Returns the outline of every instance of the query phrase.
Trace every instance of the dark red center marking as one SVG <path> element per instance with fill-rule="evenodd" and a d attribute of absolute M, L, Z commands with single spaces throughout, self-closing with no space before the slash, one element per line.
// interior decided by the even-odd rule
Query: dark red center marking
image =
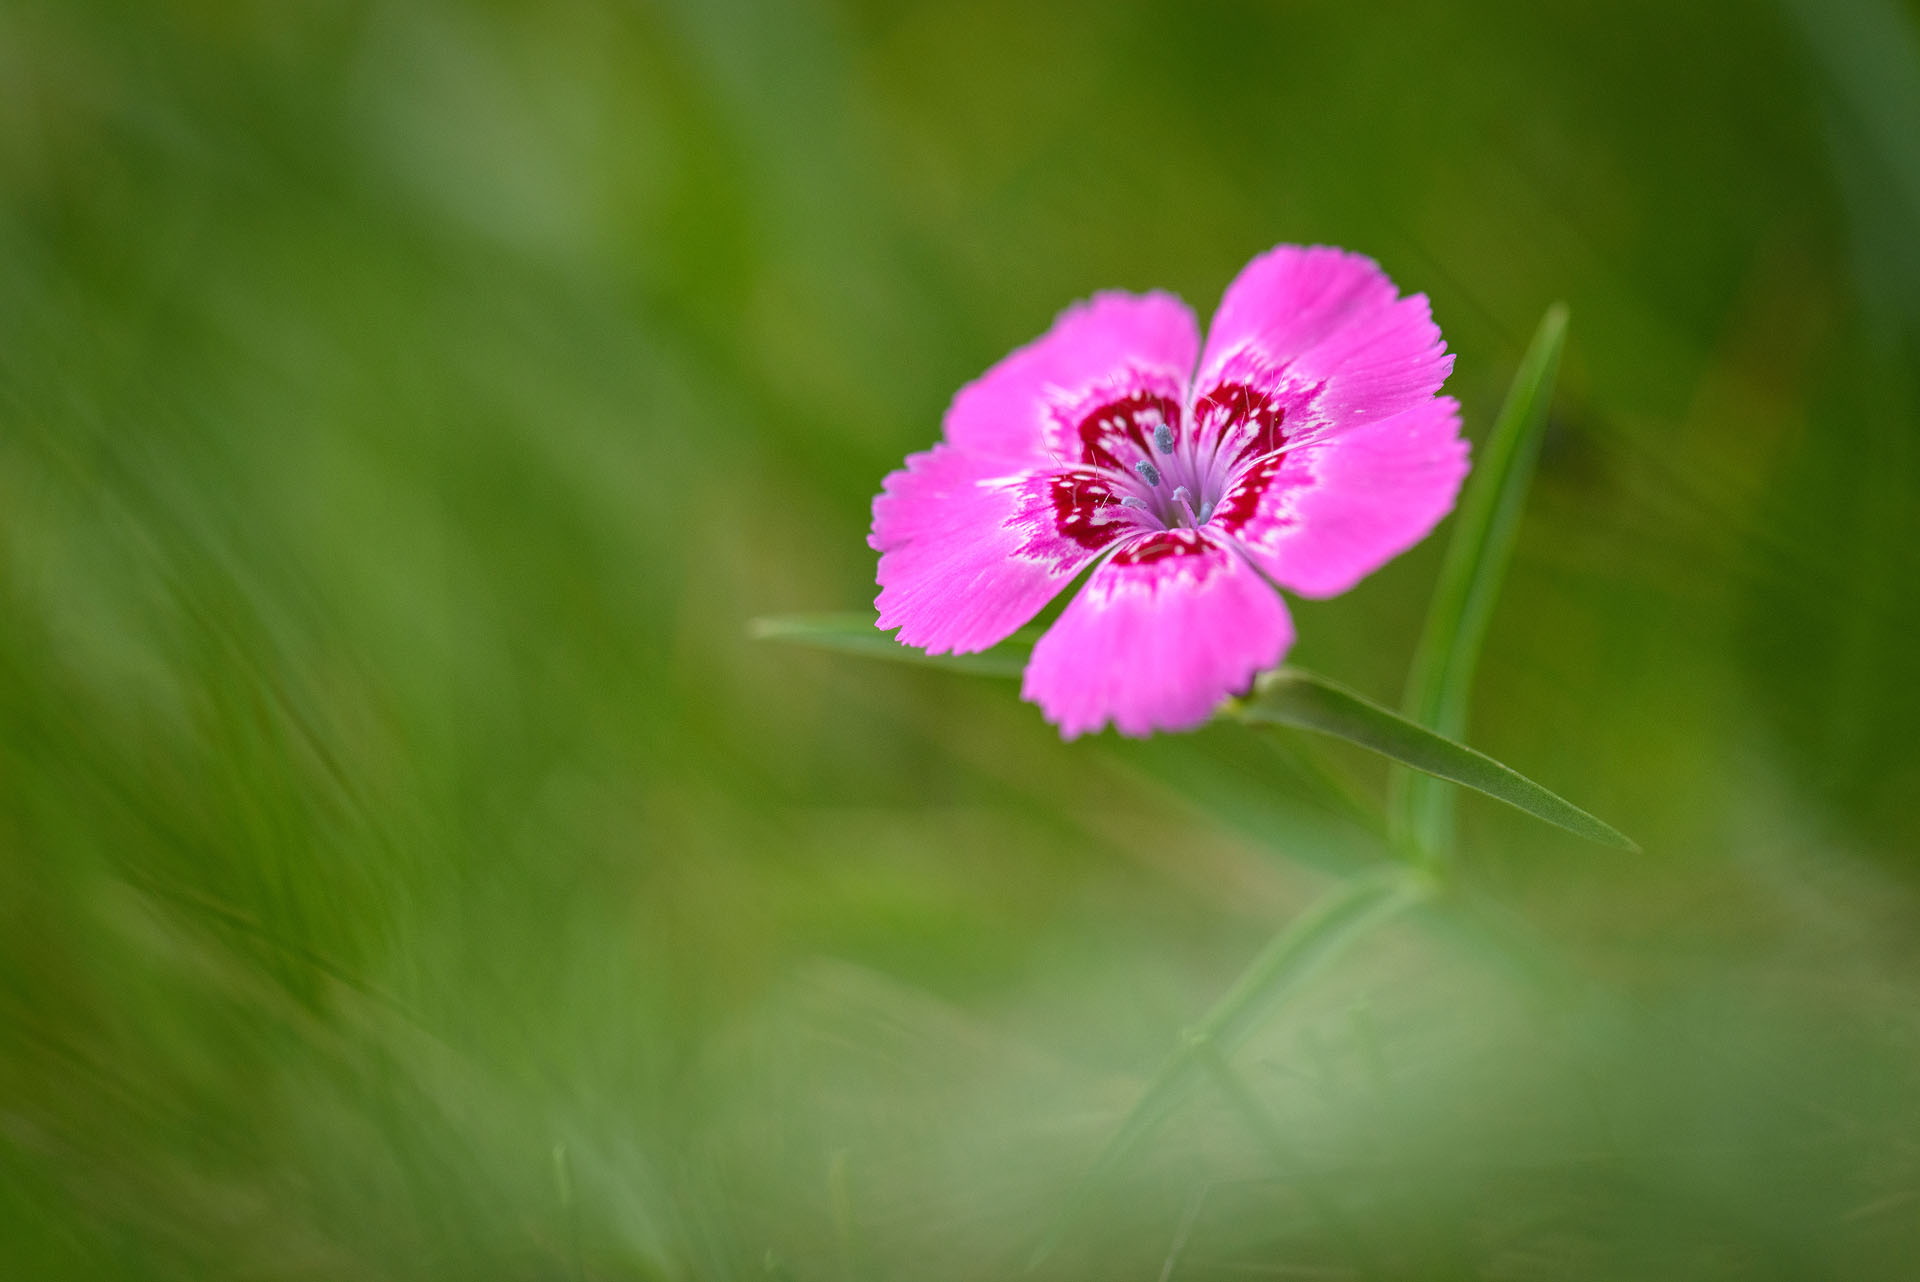
<path fill-rule="evenodd" d="M 1154 427 L 1163 421 L 1179 431 L 1181 409 L 1175 399 L 1142 390 L 1101 406 L 1083 417 L 1077 428 L 1083 463 L 1118 470 L 1128 469 L 1141 457 L 1149 453 L 1149 443 Z"/>
<path fill-rule="evenodd" d="M 1048 479 L 1048 497 L 1051 503 L 1056 529 L 1065 537 L 1090 550 L 1104 548 L 1126 528 L 1125 523 L 1110 518 L 1099 510 L 1119 502 L 1109 483 L 1100 478 L 1081 474 L 1057 474 Z"/>
<path fill-rule="evenodd" d="M 1195 404 L 1195 418 L 1198 423 L 1216 427 L 1221 438 L 1242 425 L 1251 424 L 1256 428 L 1250 441 L 1239 450 L 1237 459 L 1255 458 L 1279 449 L 1286 439 L 1282 429 L 1285 409 L 1268 395 L 1245 384 L 1225 383 L 1214 388 Z"/>
<path fill-rule="evenodd" d="M 1237 532 L 1251 520 L 1257 510 L 1262 497 L 1284 466 L 1285 455 L 1273 455 L 1254 464 L 1238 477 L 1216 505 L 1211 521 L 1230 533 Z"/>
<path fill-rule="evenodd" d="M 1112 564 L 1119 566 L 1144 565 L 1179 557 L 1204 556 L 1214 550 L 1213 545 L 1193 531 L 1181 529 L 1153 533 L 1130 543 L 1113 555 Z"/>
<path fill-rule="evenodd" d="M 1284 409 L 1272 396 L 1243 383 L 1221 383 L 1196 403 L 1195 419 L 1218 433 L 1221 440 L 1251 425 L 1253 431 L 1237 448 L 1232 462 L 1245 466 L 1216 504 L 1210 521 L 1230 533 L 1237 532 L 1252 519 L 1267 489 L 1283 468 L 1283 457 L 1277 453 L 1288 440 L 1282 428 Z"/>

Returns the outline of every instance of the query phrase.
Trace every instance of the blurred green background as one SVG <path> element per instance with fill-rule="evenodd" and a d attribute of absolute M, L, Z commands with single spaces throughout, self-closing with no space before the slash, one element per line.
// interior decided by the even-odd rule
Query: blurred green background
<path fill-rule="evenodd" d="M 1280 924 L 1381 845 L 1315 781 L 1327 771 L 1377 809 L 1384 773 L 1367 758 L 1249 729 L 1064 745 L 1007 684 L 752 644 L 749 617 L 870 601 L 867 505 L 885 472 L 933 440 L 951 392 L 1095 288 L 1175 288 L 1205 316 L 1242 263 L 1279 240 L 1348 245 L 1432 299 L 1477 439 L 1546 305 L 1569 302 L 1573 335 L 1515 564 L 1481 669 L 1470 740 L 1634 834 L 1642 856 L 1588 847 L 1481 799 L 1464 799 L 1461 880 L 1477 912 L 1410 917 L 1324 970 L 1237 1061 L 1298 1156 L 1280 1170 L 1220 1099 L 1198 1095 L 1067 1231 L 1037 1278 L 1903 1278 L 1920 1262 L 1920 188 L 1920 8 L 1893 0 L 1661 3 L 879 3 L 872 0 L 0 0 L 0 1277 L 21 1278 L 977 1279 L 1015 1276 L 1158 1060 Z M 1437 537 L 1337 601 L 1296 603 L 1300 660 L 1389 703 L 1397 699 L 1439 558 Z"/>

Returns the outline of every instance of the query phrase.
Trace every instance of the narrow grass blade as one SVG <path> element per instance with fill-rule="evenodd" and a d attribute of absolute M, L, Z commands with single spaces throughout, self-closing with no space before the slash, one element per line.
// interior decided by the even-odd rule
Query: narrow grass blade
<path fill-rule="evenodd" d="M 1373 927 L 1429 897 L 1435 887 L 1429 879 L 1394 865 L 1346 880 L 1282 929 L 1195 1027 L 1193 1039 L 1216 1046 L 1222 1054 L 1232 1055 L 1300 982 Z"/>
<path fill-rule="evenodd" d="M 1364 1233 L 1313 1176 L 1294 1151 L 1280 1125 L 1215 1045 L 1207 1044 L 1201 1050 L 1201 1062 L 1230 1106 L 1237 1112 L 1281 1178 L 1292 1181 L 1310 1207 L 1349 1254 L 1360 1277 L 1368 1280 L 1382 1274 Z"/>
<path fill-rule="evenodd" d="M 1398 866 L 1350 879 L 1334 888 L 1274 936 L 1230 988 L 1166 1059 L 1078 1186 L 1054 1227 L 1029 1260 L 1029 1270 L 1041 1264 L 1112 1174 L 1173 1114 L 1207 1072 L 1207 1055 L 1231 1056 L 1267 1016 L 1309 975 L 1376 926 L 1426 898 L 1432 883 Z"/>
<path fill-rule="evenodd" d="M 1422 727 L 1321 676 L 1300 669 L 1283 667 L 1262 676 L 1248 697 L 1227 704 L 1226 714 L 1248 722 L 1287 725 L 1342 738 L 1415 770 L 1480 791 L 1558 827 L 1604 845 L 1636 851 L 1638 847 L 1617 830 L 1490 757 Z"/>
<path fill-rule="evenodd" d="M 1517 537 L 1520 519 L 1538 456 L 1567 327 L 1568 309 L 1557 303 L 1546 312 L 1523 359 L 1459 504 L 1453 531 L 1412 666 L 1402 707 L 1408 718 L 1449 738 L 1464 736 L 1476 665 Z M 1424 775 L 1395 771 L 1389 780 L 1389 829 L 1397 843 L 1436 859 L 1450 855 L 1455 834 L 1453 790 Z"/>
<path fill-rule="evenodd" d="M 749 634 L 753 639 L 778 641 L 861 656 L 915 664 L 981 676 L 1018 678 L 1025 668 L 1034 638 L 1025 631 L 982 653 L 936 655 L 895 641 L 890 634 L 879 630 L 872 615 L 851 612 L 760 617 L 749 623 Z"/>

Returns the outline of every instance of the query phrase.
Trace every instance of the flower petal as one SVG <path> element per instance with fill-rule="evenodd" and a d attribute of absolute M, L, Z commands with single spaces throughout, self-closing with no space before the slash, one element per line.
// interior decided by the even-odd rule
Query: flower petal
<path fill-rule="evenodd" d="M 1133 530 L 1138 519 L 1117 503 L 1121 495 L 1094 468 L 1121 474 L 1148 451 L 1155 428 L 1164 422 L 1176 430 L 1200 339 L 1191 309 L 1172 295 L 1108 292 L 1067 309 L 1043 338 L 1017 350 L 957 394 L 945 420 L 946 443 L 909 459 L 907 469 L 891 474 L 875 504 L 871 545 L 880 552 L 880 627 L 899 628 L 899 640 L 939 653 L 983 650 L 1016 630 L 1117 537 Z"/>
<path fill-rule="evenodd" d="M 1241 557 L 1207 536 L 1188 529 L 1135 536 L 1093 573 L 1085 587 L 1036 645 L 1023 682 L 1023 698 L 1038 704 L 1068 739 L 1102 728 L 1110 719 L 1122 734 L 1140 737 L 1157 730 L 1186 730 L 1205 722 L 1224 697 L 1244 689 L 1258 672 L 1279 662 L 1293 640 L 1293 627 L 1278 593 Z"/>
<path fill-rule="evenodd" d="M 936 653 L 977 651 L 999 642 L 1030 619 L 1101 551 L 1135 528 L 1136 514 L 1121 506 L 1109 482 L 1084 472 L 1017 468 L 944 444 L 908 458 L 906 468 L 890 475 L 875 502 L 870 546 L 879 551 L 879 628 L 899 628 L 898 640 Z"/>
<path fill-rule="evenodd" d="M 1325 597 L 1342 593 L 1388 560 L 1420 541 L 1451 510 L 1468 467 L 1468 445 L 1460 435 L 1459 405 L 1450 397 L 1439 397 L 1392 416 L 1304 442 L 1251 467 L 1221 502 L 1215 520 L 1279 584 L 1306 597 Z"/>
<path fill-rule="evenodd" d="M 1080 429 L 1094 435 L 1102 407 L 1128 401 L 1135 410 L 1163 412 L 1175 428 L 1200 341 L 1193 312 L 1177 297 L 1158 291 L 1142 295 L 1105 291 L 1062 312 L 1046 335 L 1015 351 L 957 394 L 945 418 L 945 438 L 955 446 L 1005 459 L 1060 464 L 1094 461 Z"/>
<path fill-rule="evenodd" d="M 1281 246 L 1255 258 L 1229 286 L 1213 319 L 1194 385 L 1196 405 L 1222 394 L 1239 399 L 1241 387 L 1263 394 L 1284 412 L 1289 438 L 1314 428 L 1337 430 L 1409 409 L 1436 395 L 1452 367 L 1424 294 L 1399 299 L 1394 285 L 1370 258 L 1334 248 Z"/>

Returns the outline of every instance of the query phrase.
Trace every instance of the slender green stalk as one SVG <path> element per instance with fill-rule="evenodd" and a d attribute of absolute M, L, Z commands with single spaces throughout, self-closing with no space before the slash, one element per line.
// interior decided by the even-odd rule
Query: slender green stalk
<path fill-rule="evenodd" d="M 1542 440 L 1568 321 L 1566 306 L 1557 303 L 1547 310 L 1521 363 L 1460 502 L 1451 538 L 1410 672 L 1402 707 L 1407 717 L 1449 739 L 1463 738 L 1477 663 L 1512 552 Z M 1390 779 L 1389 828 L 1397 844 L 1427 859 L 1448 859 L 1454 844 L 1454 796 L 1436 779 L 1396 769 Z"/>
<path fill-rule="evenodd" d="M 1171 1282 L 1176 1267 L 1186 1247 L 1213 1185 L 1207 1183 L 1200 1186 L 1191 1198 L 1179 1224 L 1158 1278 L 1158 1282 Z"/>
<path fill-rule="evenodd" d="M 1434 883 L 1422 875 L 1396 866 L 1343 881 L 1276 934 L 1164 1062 L 1074 1192 L 1062 1214 L 1028 1262 L 1029 1270 L 1043 1261 L 1113 1173 L 1177 1110 L 1206 1071 L 1206 1055 L 1230 1056 L 1301 982 L 1360 938 L 1431 895 Z"/>
<path fill-rule="evenodd" d="M 830 1156 L 827 1175 L 829 1196 L 839 1256 L 842 1282 L 856 1282 L 863 1272 L 858 1245 L 849 1176 L 849 1152 L 838 1148 Z"/>
<path fill-rule="evenodd" d="M 565 1144 L 554 1144 L 551 1153 L 557 1192 L 565 1221 L 570 1282 L 585 1282 L 586 1276 L 580 1240 L 579 1215 L 575 1199 L 569 1154 Z"/>
<path fill-rule="evenodd" d="M 1213 1042 L 1202 1042 L 1199 1049 L 1200 1060 L 1230 1105 L 1237 1112 L 1281 1176 L 1294 1182 L 1308 1204 L 1347 1250 L 1362 1278 L 1378 1276 L 1380 1270 L 1365 1238 L 1341 1206 L 1318 1184 L 1291 1146 L 1278 1123 Z"/>

